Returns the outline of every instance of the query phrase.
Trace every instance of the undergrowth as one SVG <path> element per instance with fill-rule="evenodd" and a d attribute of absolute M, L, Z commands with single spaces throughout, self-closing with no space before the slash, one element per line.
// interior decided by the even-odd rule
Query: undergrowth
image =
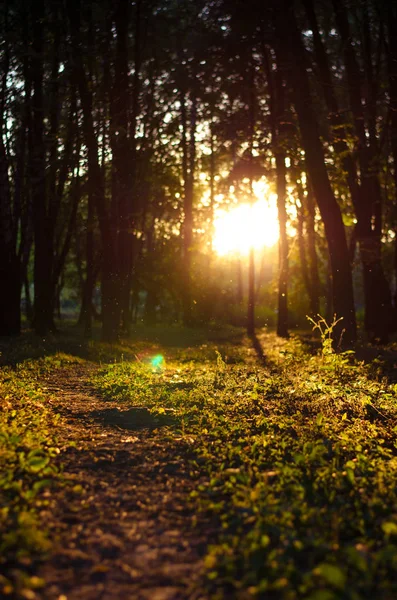
<path fill-rule="evenodd" d="M 29 597 L 30 590 L 43 586 L 44 582 L 37 577 L 30 575 L 30 567 L 35 560 L 44 556 L 51 548 L 50 540 L 40 514 L 48 505 L 50 498 L 50 491 L 60 480 L 60 473 L 54 459 L 59 453 L 56 437 L 56 433 L 60 423 L 60 417 L 47 405 L 51 395 L 39 380 L 56 369 L 75 365 L 76 359 L 61 354 L 37 360 L 27 360 L 19 364 L 15 368 L 7 367 L 0 368 L 0 596 L 7 597 L 17 594 L 21 597 Z"/>
<path fill-rule="evenodd" d="M 381 378 L 376 369 L 357 362 L 351 352 L 336 354 L 328 346 L 316 356 L 310 355 L 296 337 L 286 342 L 268 333 L 261 340 L 266 358 L 266 367 L 256 364 L 247 347 L 227 348 L 211 345 L 181 351 L 157 369 L 149 362 L 122 362 L 104 367 L 92 382 L 104 397 L 131 405 L 144 405 L 159 413 L 172 410 L 179 426 L 167 430 L 166 436 L 183 437 L 192 452 L 191 471 L 198 483 L 191 499 L 198 510 L 203 511 L 219 523 L 218 532 L 208 547 L 205 562 L 209 598 L 246 598 L 328 600 L 391 599 L 397 597 L 397 428 L 396 387 Z"/>

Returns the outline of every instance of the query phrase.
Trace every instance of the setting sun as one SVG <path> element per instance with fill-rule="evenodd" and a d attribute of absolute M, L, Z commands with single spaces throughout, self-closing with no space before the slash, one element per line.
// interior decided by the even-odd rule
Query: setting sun
<path fill-rule="evenodd" d="M 239 205 L 229 211 L 221 210 L 217 211 L 214 224 L 214 234 L 213 247 L 217 254 L 221 256 L 234 253 L 247 256 L 251 247 L 257 250 L 267 247 L 272 247 L 279 239 L 279 230 L 276 201 L 276 195 L 271 195 L 266 199 L 262 198 L 251 205 L 247 203 Z"/>

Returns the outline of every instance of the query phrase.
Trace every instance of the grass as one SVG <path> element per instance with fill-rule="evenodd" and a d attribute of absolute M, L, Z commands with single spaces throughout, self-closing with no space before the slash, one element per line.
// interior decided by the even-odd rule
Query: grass
<path fill-rule="evenodd" d="M 60 417 L 48 406 L 52 396 L 40 381 L 44 375 L 48 375 L 56 369 L 71 368 L 76 364 L 76 359 L 62 354 L 35 360 L 26 360 L 14 367 L 4 367 L 0 369 L 0 593 L 7 597 L 13 594 L 19 594 L 23 597 L 29 597 L 30 590 L 42 587 L 45 582 L 30 573 L 34 561 L 44 557 L 51 549 L 51 541 L 40 514 L 49 505 L 52 489 L 61 483 L 61 474 L 55 460 L 60 451 L 57 445 L 57 429 L 61 424 Z"/>
<path fill-rule="evenodd" d="M 334 354 L 328 345 L 318 355 L 311 355 L 297 338 L 285 342 L 270 333 L 262 337 L 267 364 L 259 367 L 246 345 L 207 344 L 166 352 L 164 365 L 153 366 L 149 360 L 121 362 L 105 366 L 93 380 L 93 384 L 104 397 L 131 405 L 147 406 L 157 413 L 173 411 L 178 426 L 167 430 L 168 439 L 184 437 L 191 456 L 191 472 L 198 482 L 191 499 L 197 511 L 203 511 L 218 523 L 218 535 L 210 542 L 205 559 L 208 596 L 212 598 L 246 598 L 328 600 L 390 599 L 397 597 L 397 426 L 396 387 L 380 376 L 377 365 L 369 366 L 357 361 L 351 353 Z"/>
<path fill-rule="evenodd" d="M 353 353 L 335 354 L 325 338 L 322 351 L 314 354 L 296 336 L 287 342 L 270 333 L 259 336 L 266 360 L 260 365 L 250 343 L 235 329 L 226 331 L 214 328 L 210 336 L 199 330 L 188 333 L 177 328 L 136 331 L 131 340 L 115 346 L 78 340 L 74 335 L 47 338 L 38 344 L 33 335 L 24 337 L 11 347 L 4 346 L 4 361 L 13 365 L 0 368 L 0 595 L 29 597 L 29 591 L 46 585 L 34 575 L 33 562 L 51 553 L 51 542 L 39 514 L 51 503 L 51 491 L 63 484 L 58 459 L 57 431 L 62 422 L 50 407 L 51 394 L 41 381 L 58 370 L 71 369 L 87 358 L 103 364 L 91 383 L 103 397 L 128 406 L 148 406 L 154 413 L 172 415 L 171 425 L 161 427 L 155 433 L 164 444 L 177 440 L 176 448 L 185 448 L 196 487 L 189 500 L 195 510 L 211 518 L 216 531 L 204 555 L 206 597 L 215 599 L 247 598 L 325 600 L 394 599 L 397 595 L 397 387 L 380 361 L 359 362 Z M 37 358 L 24 360 L 31 353 Z"/>

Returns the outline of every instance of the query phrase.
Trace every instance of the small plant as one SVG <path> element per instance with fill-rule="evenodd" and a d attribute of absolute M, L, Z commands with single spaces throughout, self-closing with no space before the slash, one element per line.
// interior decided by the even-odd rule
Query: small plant
<path fill-rule="evenodd" d="M 226 363 L 223 359 L 222 356 L 218 350 L 216 350 L 216 364 L 217 372 L 222 373 L 224 373 L 226 369 Z"/>
<path fill-rule="evenodd" d="M 41 378 L 61 368 L 73 368 L 80 359 L 60 353 L 50 357 L 26 360 L 14 368 L 6 367 L 0 368 L 0 567 L 0 596 L 14 597 L 33 597 L 31 590 L 39 580 L 37 576 L 33 581 L 26 572 L 24 565 L 44 556 L 51 548 L 50 536 L 40 513 L 48 503 L 47 495 L 49 490 L 55 488 L 60 484 L 61 474 L 55 460 L 60 452 L 56 438 L 57 430 L 60 425 L 60 417 L 52 411 L 48 402 L 51 398 L 51 393 L 41 382 Z M 15 571 L 9 569 L 11 563 L 19 566 Z M 19 596 L 16 590 L 22 586 L 23 594 Z"/>
<path fill-rule="evenodd" d="M 216 366 L 214 382 L 214 387 L 219 388 L 224 387 L 225 382 L 226 368 L 227 366 L 220 353 L 218 350 L 215 350 L 216 354 Z"/>
<path fill-rule="evenodd" d="M 318 314 L 318 320 L 316 321 L 308 315 L 307 319 L 313 324 L 312 331 L 319 330 L 322 344 L 322 356 L 325 358 L 335 354 L 334 349 L 335 337 L 335 329 L 338 323 L 342 321 L 344 317 L 337 318 L 335 314 L 331 323 L 328 323 L 325 318 Z M 344 331 L 344 329 L 341 334 L 340 338 L 342 338 Z"/>
<path fill-rule="evenodd" d="M 312 358 L 296 338 L 285 341 L 270 333 L 260 338 L 271 367 L 258 366 L 241 347 L 241 356 L 246 360 L 225 362 L 224 355 L 230 356 L 229 346 L 208 344 L 183 351 L 183 359 L 170 360 L 161 380 L 151 371 L 136 363 L 104 367 L 91 381 L 104 397 L 138 405 L 143 403 L 158 414 L 172 414 L 176 421 L 155 431 L 159 445 L 171 444 L 178 461 L 189 460 L 195 482 L 190 497 L 196 510 L 218 523 L 204 559 L 208 597 L 311 599 L 397 597 L 395 546 L 397 539 L 397 522 L 394 509 L 397 502 L 397 463 L 394 459 L 397 387 L 373 380 L 364 364 L 347 360 L 346 353 L 334 353 L 332 342 L 335 326 L 340 320 L 336 318 L 329 324 L 321 317 L 311 323 L 321 334 L 323 353 Z M 184 443 L 189 445 L 189 458 Z"/>

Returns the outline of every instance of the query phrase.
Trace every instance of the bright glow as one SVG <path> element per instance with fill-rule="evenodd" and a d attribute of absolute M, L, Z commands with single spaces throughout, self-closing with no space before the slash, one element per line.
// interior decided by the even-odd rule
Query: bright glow
<path fill-rule="evenodd" d="M 150 362 L 152 367 L 156 370 L 161 370 L 161 369 L 164 365 L 164 357 L 160 354 L 153 357 Z"/>
<path fill-rule="evenodd" d="M 279 240 L 279 226 L 278 222 L 276 198 L 275 194 L 270 194 L 266 199 L 262 197 L 251 205 L 247 203 L 241 204 L 228 211 L 218 209 L 215 214 L 213 247 L 217 254 L 221 256 L 232 254 L 248 255 L 251 247 L 257 250 L 267 247 L 271 247 Z M 257 191 L 254 187 L 254 194 L 258 196 Z"/>

